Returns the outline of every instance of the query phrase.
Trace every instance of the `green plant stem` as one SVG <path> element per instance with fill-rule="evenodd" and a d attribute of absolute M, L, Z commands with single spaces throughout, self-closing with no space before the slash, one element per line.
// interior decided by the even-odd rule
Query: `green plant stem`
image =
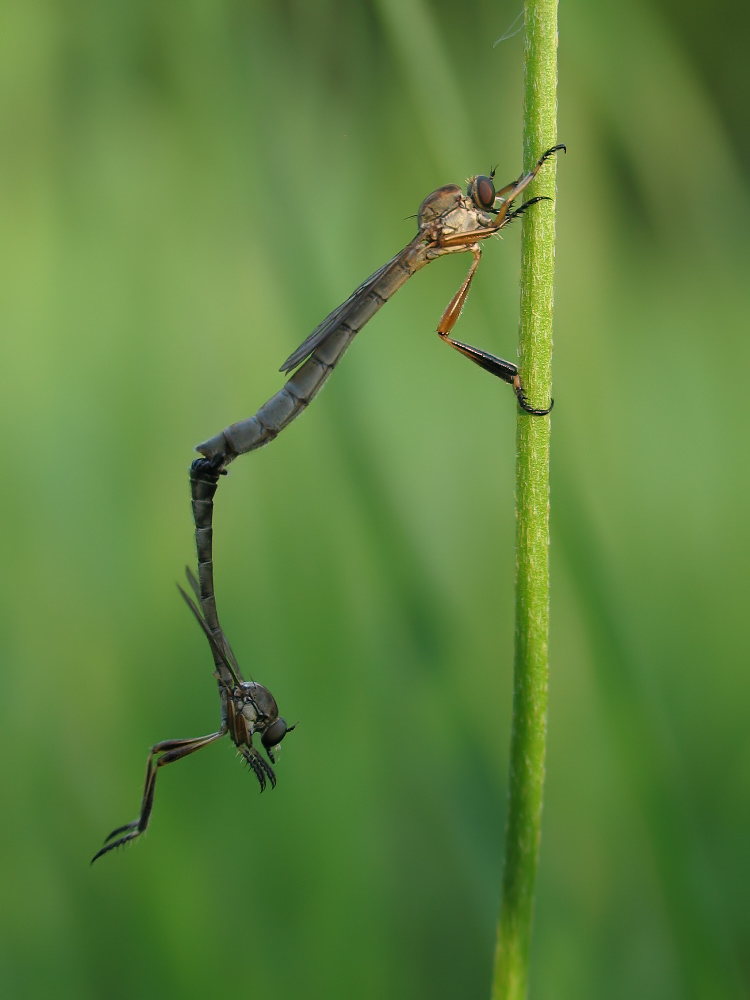
<path fill-rule="evenodd" d="M 507 829 L 492 1000 L 522 1000 L 527 994 L 530 939 L 540 838 L 545 759 L 548 671 L 549 581 L 549 465 L 550 419 L 519 412 L 517 434 L 516 499 L 516 604 L 514 682 Z M 528 399 L 536 406 L 544 406 L 550 397 L 554 255 L 554 202 L 540 202 L 525 217 L 522 244 L 520 367 Z M 556 140 L 557 0 L 525 0 L 524 160 L 527 170 Z M 555 157 L 545 165 L 526 196 L 554 195 Z"/>

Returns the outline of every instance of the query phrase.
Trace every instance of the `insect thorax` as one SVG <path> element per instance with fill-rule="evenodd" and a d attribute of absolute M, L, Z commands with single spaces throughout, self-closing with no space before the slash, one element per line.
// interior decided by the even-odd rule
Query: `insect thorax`
<path fill-rule="evenodd" d="M 250 731 L 261 732 L 278 717 L 278 708 L 275 700 L 267 688 L 255 682 L 244 682 L 239 689 L 235 689 L 233 696 L 236 713 L 243 715 Z"/>
<path fill-rule="evenodd" d="M 489 226 L 493 223 L 492 217 L 477 207 L 472 199 L 464 195 L 460 187 L 456 185 L 447 185 L 430 194 L 423 202 L 418 212 L 418 223 L 420 231 L 431 230 L 437 235 L 437 230 L 444 235 L 468 232 Z"/>

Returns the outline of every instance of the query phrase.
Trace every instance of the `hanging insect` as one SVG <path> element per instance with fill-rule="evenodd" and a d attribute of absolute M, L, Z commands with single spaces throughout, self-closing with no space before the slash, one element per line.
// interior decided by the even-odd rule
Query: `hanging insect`
<path fill-rule="evenodd" d="M 103 855 L 140 837 L 147 830 L 152 810 L 158 768 L 177 761 L 218 740 L 228 734 L 246 763 L 256 776 L 262 792 L 268 782 L 275 787 L 276 777 L 273 769 L 253 743 L 253 737 L 257 735 L 270 761 L 274 764 L 274 749 L 295 726 L 289 726 L 279 714 L 277 704 L 269 690 L 257 682 L 244 680 L 230 645 L 220 625 L 216 607 L 213 578 L 212 533 L 213 499 L 222 470 L 220 462 L 197 458 L 191 467 L 190 478 L 198 560 L 198 579 L 187 569 L 188 581 L 200 605 L 201 611 L 182 588 L 178 588 L 206 636 L 212 652 L 221 703 L 221 726 L 218 731 L 203 737 L 163 741 L 153 746 L 148 756 L 144 791 L 138 819 L 113 830 L 105 840 L 105 845 L 92 857 L 92 863 Z"/>

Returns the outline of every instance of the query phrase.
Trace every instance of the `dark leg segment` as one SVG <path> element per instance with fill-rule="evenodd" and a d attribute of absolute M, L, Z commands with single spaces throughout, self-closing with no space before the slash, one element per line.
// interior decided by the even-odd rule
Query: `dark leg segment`
<path fill-rule="evenodd" d="M 507 222 L 510 214 L 514 214 L 509 211 L 513 201 L 534 179 L 546 160 L 560 150 L 566 151 L 566 147 L 561 144 L 550 148 L 542 154 L 532 170 L 525 175 L 521 175 L 515 183 L 507 186 L 499 192 L 499 197 L 506 197 L 506 199 L 498 212 L 493 228 L 501 229 Z"/>
<path fill-rule="evenodd" d="M 225 727 L 218 732 L 200 738 L 164 741 L 152 747 L 147 762 L 145 785 L 139 819 L 113 830 L 105 840 L 105 846 L 96 853 L 92 859 L 91 864 L 105 854 L 136 839 L 146 831 L 152 810 L 157 769 L 162 766 L 180 760 L 224 736 L 227 731 Z M 106 843 L 120 834 L 126 834 L 111 843 Z M 155 757 L 159 758 L 154 762 Z"/>
<path fill-rule="evenodd" d="M 438 334 L 443 341 L 482 368 L 514 387 L 519 406 L 526 412 L 533 415 L 547 415 L 554 404 L 553 400 L 548 408 L 540 409 L 529 406 L 525 397 L 517 365 L 467 344 L 454 340 L 449 334 L 459 317 L 469 292 L 470 286 L 481 259 L 481 251 L 476 247 L 471 249 L 474 259 L 467 277 L 458 291 L 454 296 L 442 316 L 437 329 Z M 517 213 L 521 212 L 535 200 L 519 207 Z"/>
<path fill-rule="evenodd" d="M 248 766 L 253 772 L 259 782 L 261 793 L 265 790 L 267 780 L 270 781 L 271 787 L 274 788 L 276 784 L 276 778 L 275 773 L 271 767 L 265 760 L 257 749 L 251 745 L 244 744 L 238 746 L 238 751 Z"/>

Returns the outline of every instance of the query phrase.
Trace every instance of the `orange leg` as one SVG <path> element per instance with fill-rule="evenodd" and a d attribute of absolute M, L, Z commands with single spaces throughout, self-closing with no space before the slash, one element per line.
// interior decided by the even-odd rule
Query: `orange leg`
<path fill-rule="evenodd" d="M 533 415 L 547 415 L 553 407 L 554 401 L 546 408 L 541 409 L 530 406 L 525 397 L 517 365 L 467 344 L 455 340 L 449 335 L 460 315 L 466 300 L 472 282 L 481 258 L 481 250 L 476 246 L 469 249 L 474 259 L 465 280 L 444 311 L 437 328 L 437 332 L 441 340 L 485 370 L 513 386 L 520 407 L 526 412 Z"/>

